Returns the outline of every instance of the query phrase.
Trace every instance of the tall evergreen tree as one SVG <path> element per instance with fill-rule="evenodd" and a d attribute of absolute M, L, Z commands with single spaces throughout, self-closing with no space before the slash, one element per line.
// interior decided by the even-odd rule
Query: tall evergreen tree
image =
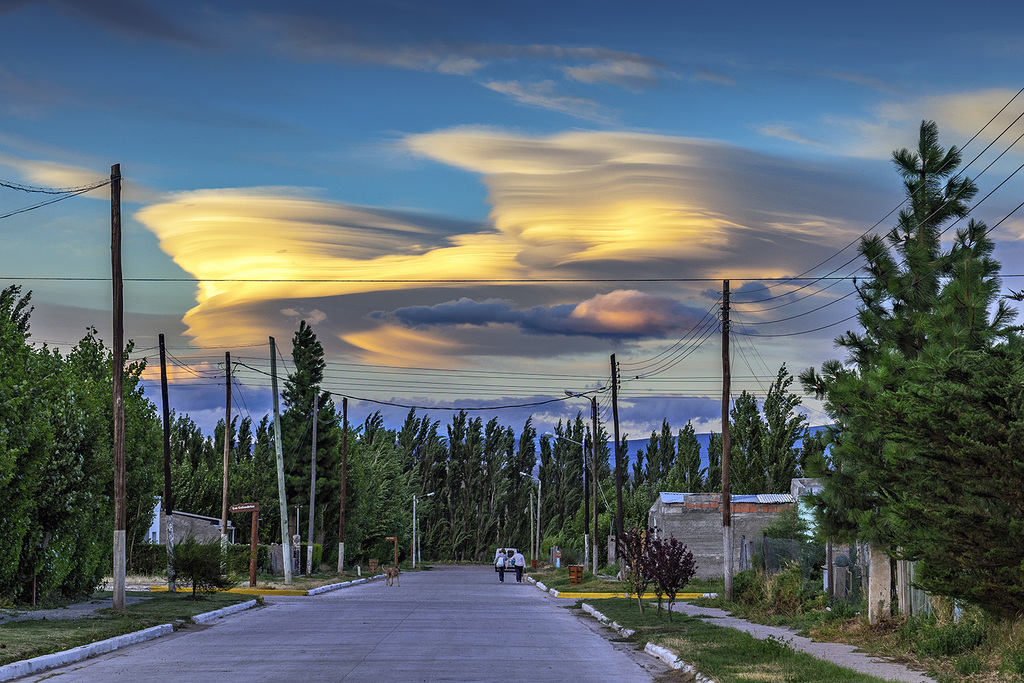
<path fill-rule="evenodd" d="M 333 543 L 337 541 L 338 496 L 340 489 L 340 434 L 338 416 L 330 393 L 321 389 L 325 369 L 324 350 L 313 329 L 302 320 L 293 338 L 292 359 L 294 366 L 284 382 L 282 397 L 285 409 L 281 416 L 282 444 L 285 460 L 287 500 L 292 509 L 300 508 L 299 532 L 306 541 L 322 543 L 328 535 Z M 314 539 L 306 539 L 308 521 L 312 467 L 311 457 L 314 437 L 312 432 L 314 396 L 317 397 L 316 458 L 316 494 L 319 513 L 315 515 Z"/>
<path fill-rule="evenodd" d="M 917 149 L 895 151 L 893 161 L 903 179 L 908 203 L 888 236 L 862 239 L 861 252 L 867 262 L 868 280 L 858 289 L 861 332 L 846 332 L 836 343 L 849 353 L 848 362 L 826 361 L 819 373 L 810 368 L 800 376 L 806 390 L 821 396 L 833 420 L 831 465 L 822 495 L 823 519 L 829 531 L 874 541 L 907 558 L 924 560 L 918 584 L 943 595 L 953 591 L 994 611 L 1024 609 L 1021 581 L 1024 556 L 1016 541 L 1022 508 L 1018 495 L 1004 496 L 1001 491 L 1020 491 L 1024 483 L 1014 462 L 1018 417 L 1020 341 L 1009 324 L 1013 314 L 999 297 L 998 265 L 991 257 L 992 243 L 983 224 L 973 221 L 958 231 L 948 252 L 941 248 L 943 225 L 965 216 L 976 188 L 971 179 L 956 174 L 961 155 L 955 147 L 946 152 L 939 144 L 935 123 L 922 122 Z"/>

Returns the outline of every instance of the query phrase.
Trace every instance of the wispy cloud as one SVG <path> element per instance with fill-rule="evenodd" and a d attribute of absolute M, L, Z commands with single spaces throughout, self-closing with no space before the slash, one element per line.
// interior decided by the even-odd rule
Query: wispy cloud
<path fill-rule="evenodd" d="M 713 83 L 725 86 L 732 86 L 736 85 L 736 80 L 731 76 L 722 73 L 709 71 L 704 69 L 699 69 L 694 75 L 695 80 Z"/>
<path fill-rule="evenodd" d="M 513 81 L 491 81 L 483 83 L 484 87 L 510 97 L 520 104 L 558 112 L 587 120 L 606 123 L 611 121 L 611 117 L 602 112 L 602 107 L 594 100 L 558 93 L 554 82 L 550 81 L 526 84 Z"/>
<path fill-rule="evenodd" d="M 584 83 L 607 83 L 634 90 L 638 90 L 656 86 L 659 82 L 658 71 L 654 65 L 640 61 L 634 61 L 617 60 L 582 66 L 569 66 L 563 67 L 563 71 L 570 79 Z"/>
<path fill-rule="evenodd" d="M 913 145 L 921 120 L 936 120 L 945 146 L 956 144 L 961 147 L 977 134 L 977 143 L 986 143 L 993 140 L 1014 123 L 1013 107 L 999 113 L 1016 95 L 1017 91 L 1005 88 L 992 88 L 931 96 L 888 100 L 877 105 L 868 117 L 833 116 L 825 121 L 832 136 L 826 141 L 830 148 L 848 156 L 887 159 L 895 149 Z M 1013 137 L 1004 138 L 1007 144 L 1020 132 L 1009 131 Z"/>
<path fill-rule="evenodd" d="M 763 135 L 770 137 L 774 137 L 794 142 L 821 147 L 825 145 L 821 141 L 806 137 L 795 132 L 790 126 L 781 124 L 766 124 L 757 127 L 757 131 Z"/>

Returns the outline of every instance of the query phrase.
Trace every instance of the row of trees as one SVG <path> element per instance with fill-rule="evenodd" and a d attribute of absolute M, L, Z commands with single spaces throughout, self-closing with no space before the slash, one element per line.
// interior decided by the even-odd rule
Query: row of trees
<path fill-rule="evenodd" d="M 540 479 L 542 547 L 582 548 L 595 502 L 587 500 L 584 477 L 590 475 L 592 430 L 581 414 L 555 426 L 554 437 L 538 434 L 531 417 L 520 430 L 459 411 L 445 425 L 411 409 L 401 426 L 387 427 L 379 412 L 368 415 L 361 424 L 349 425 L 346 515 L 346 563 L 388 556 L 387 536 L 398 536 L 402 554 L 411 544 L 411 497 L 420 497 L 419 520 L 421 546 L 428 557 L 445 560 L 487 560 L 498 545 L 528 547 L 534 534 L 530 518 L 536 508 L 537 489 L 530 474 Z M 331 398 L 319 388 L 323 365 L 322 351 L 311 329 L 303 322 L 293 342 L 294 371 L 285 384 L 282 434 L 291 527 L 294 531 L 298 511 L 300 532 L 306 536 L 309 490 L 312 395 L 318 395 L 317 504 L 314 542 L 337 548 L 342 424 Z M 819 441 L 807 438 L 802 451 L 796 445 L 806 433 L 804 417 L 797 412 L 800 399 L 788 391 L 793 379 L 783 366 L 761 409 L 750 394 L 742 394 L 732 413 L 733 430 L 738 434 L 732 450 L 735 492 L 788 492 L 790 479 L 804 473 L 806 463 L 822 458 Z M 660 491 L 716 491 L 721 490 L 720 435 L 712 435 L 707 458 L 691 423 L 675 434 L 666 420 L 631 459 L 623 458 L 625 524 L 646 525 L 649 508 Z M 188 416 L 176 416 L 171 427 L 176 508 L 216 516 L 220 508 L 224 422 L 206 439 Z M 269 543 L 281 538 L 270 418 L 255 426 L 247 419 L 232 421 L 231 501 L 260 501 L 262 512 L 260 536 Z M 615 482 L 612 451 L 605 428 L 599 425 L 597 458 L 599 535 L 609 534 L 614 524 Z M 246 533 L 249 522 L 240 515 L 235 524 Z M 623 438 L 622 452 L 629 453 L 629 438 Z"/>
<path fill-rule="evenodd" d="M 0 595 L 15 601 L 29 601 L 35 591 L 43 598 L 71 597 L 91 590 L 110 569 L 113 525 L 113 497 L 111 369 L 112 355 L 92 330 L 65 356 L 44 346 L 38 349 L 29 344 L 30 296 L 14 285 L 0 292 L 0 530 Z M 130 363 L 124 375 L 124 407 L 126 419 L 127 541 L 130 546 L 144 538 L 152 516 L 153 502 L 161 484 L 155 465 L 161 452 L 161 431 L 154 405 L 143 396 L 140 381 L 143 364 Z"/>
<path fill-rule="evenodd" d="M 411 496 L 421 497 L 419 526 L 424 554 L 440 561 L 489 559 L 496 545 L 530 546 L 537 490 L 530 473 L 542 480 L 541 523 L 543 547 L 582 548 L 593 504 L 599 506 L 599 535 L 609 534 L 614 525 L 615 480 L 607 432 L 599 425 L 597 444 L 598 501 L 585 500 L 584 467 L 589 471 L 593 433 L 581 414 L 555 427 L 555 438 L 538 435 L 531 418 L 519 429 L 456 411 L 446 425 L 411 410 L 401 426 L 386 426 L 379 412 L 347 427 L 346 564 L 389 556 L 388 536 L 398 536 L 403 557 L 411 543 Z M 35 577 L 40 597 L 69 597 L 89 590 L 109 570 L 112 522 L 110 353 L 92 331 L 66 356 L 28 343 L 30 296 L 11 286 L 0 294 L 0 516 L 6 533 L 0 535 L 0 590 L 14 599 L 28 599 Z M 325 360 L 314 331 L 303 321 L 292 340 L 293 371 L 284 382 L 281 417 L 290 531 L 306 535 L 311 467 L 313 397 L 317 396 L 317 502 L 313 542 L 324 544 L 324 561 L 336 562 L 339 533 L 342 446 L 345 426 L 330 394 L 321 389 Z M 269 544 L 281 538 L 272 418 L 233 417 L 227 429 L 222 419 L 209 436 L 186 414 L 172 414 L 170 429 L 174 509 L 220 517 L 224 439 L 230 439 L 229 502 L 261 502 L 260 541 Z M 783 367 L 765 402 L 763 418 L 755 400 L 744 393 L 733 409 L 734 452 L 734 491 L 784 491 L 805 460 L 795 446 L 805 426 L 795 410 L 800 400 L 787 391 L 792 379 Z M 675 433 L 666 421 L 631 458 L 623 458 L 625 524 L 646 526 L 648 508 L 661 490 L 700 491 L 721 490 L 720 438 L 713 434 L 707 458 L 691 423 Z M 128 468 L 128 558 L 145 537 L 163 483 L 161 429 L 157 408 L 141 391 L 142 360 L 129 364 L 125 382 Z M 250 516 L 233 515 L 239 539 L 248 538 Z M 629 438 L 623 438 L 622 453 L 629 453 Z"/>

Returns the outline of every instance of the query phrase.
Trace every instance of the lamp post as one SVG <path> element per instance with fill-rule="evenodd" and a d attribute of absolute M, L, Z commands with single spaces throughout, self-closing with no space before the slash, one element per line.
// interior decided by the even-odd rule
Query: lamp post
<path fill-rule="evenodd" d="M 593 548 L 589 547 L 588 540 L 589 534 L 586 530 L 587 523 L 590 520 L 585 520 L 584 528 L 585 530 L 585 552 L 589 554 L 592 549 L 593 555 L 592 571 L 596 576 L 597 570 L 597 510 L 596 477 L 596 470 L 593 474 L 594 486 L 594 517 L 593 515 L 594 527 Z M 544 436 L 558 439 L 579 445 L 583 448 L 585 453 L 586 444 L 547 431 Z M 586 470 L 586 456 L 584 453 L 584 470 Z M 586 471 L 584 473 L 585 488 L 586 490 Z M 586 559 L 585 564 L 590 564 Z"/>
<path fill-rule="evenodd" d="M 414 493 L 413 498 L 413 518 L 412 541 L 412 567 L 415 568 L 417 563 L 417 555 L 419 551 L 419 547 L 417 541 L 417 505 L 418 497 Z M 436 492 L 431 492 L 423 496 L 423 498 L 428 498 L 435 495 Z"/>
<path fill-rule="evenodd" d="M 596 396 L 588 396 L 564 390 L 566 395 L 586 399 L 591 402 L 592 433 L 591 474 L 593 493 L 593 559 L 592 572 L 596 576 L 598 564 L 598 515 L 597 511 L 598 501 L 597 449 L 598 416 Z"/>
<path fill-rule="evenodd" d="M 537 482 L 538 488 L 537 504 L 536 525 L 536 542 L 534 556 L 534 562 L 539 563 L 540 547 L 540 529 L 541 491 L 541 480 L 533 475 L 524 472 L 520 472 L 521 475 L 528 477 Z"/>

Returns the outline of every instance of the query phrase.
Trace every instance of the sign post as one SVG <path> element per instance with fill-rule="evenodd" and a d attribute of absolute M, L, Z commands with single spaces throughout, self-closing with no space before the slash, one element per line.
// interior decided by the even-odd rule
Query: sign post
<path fill-rule="evenodd" d="M 234 505 L 229 508 L 231 513 L 250 511 L 252 515 L 251 520 L 250 563 L 249 572 L 250 577 L 249 584 L 250 588 L 254 588 L 256 584 L 257 549 L 258 531 L 258 524 L 259 502 L 249 503 Z"/>

